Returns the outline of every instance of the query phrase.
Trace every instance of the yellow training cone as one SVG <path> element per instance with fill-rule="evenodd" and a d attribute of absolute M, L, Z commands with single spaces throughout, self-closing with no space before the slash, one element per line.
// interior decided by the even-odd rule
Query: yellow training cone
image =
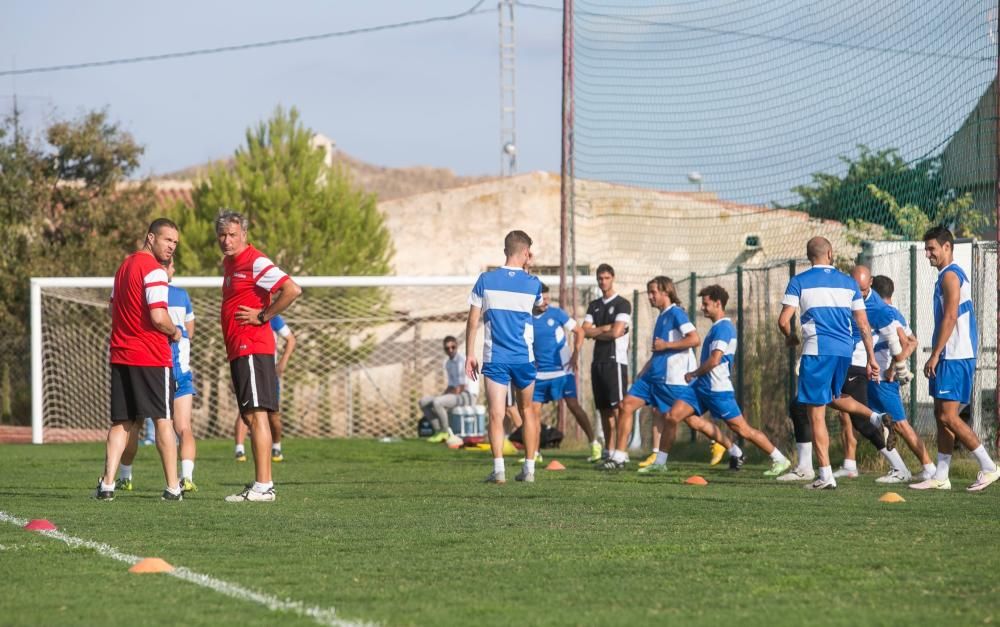
<path fill-rule="evenodd" d="M 505 456 L 508 455 L 516 455 L 518 452 L 516 448 L 510 440 L 505 438 L 504 440 L 502 452 Z"/>
<path fill-rule="evenodd" d="M 889 491 L 891 492 L 887 492 L 879 498 L 879 502 L 892 503 L 896 503 L 905 502 L 905 499 L 897 493 Z"/>
<path fill-rule="evenodd" d="M 169 572 L 173 570 L 173 566 L 159 558 L 144 558 L 130 568 L 129 572 L 134 574 L 159 573 Z"/>

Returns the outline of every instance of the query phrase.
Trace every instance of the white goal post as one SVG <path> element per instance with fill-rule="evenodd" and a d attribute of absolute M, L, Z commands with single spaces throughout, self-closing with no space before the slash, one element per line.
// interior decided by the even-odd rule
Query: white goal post
<path fill-rule="evenodd" d="M 281 386 L 281 406 L 286 433 L 294 437 L 375 437 L 414 434 L 417 398 L 444 390 L 442 337 L 455 335 L 463 352 L 468 293 L 477 276 L 387 276 L 383 277 L 294 277 L 305 293 L 283 316 L 298 340 Z M 47 277 L 30 279 L 32 443 L 104 439 L 108 425 L 110 384 L 107 350 L 111 323 L 106 311 L 113 277 Z M 197 438 L 229 437 L 237 414 L 219 324 L 222 277 L 176 277 L 172 284 L 189 290 L 196 317 L 196 330 L 192 343 L 191 362 L 195 377 L 193 424 Z M 581 315 L 596 283 L 593 276 L 577 276 L 577 313 Z M 544 275 L 539 278 L 549 286 L 554 303 L 559 293 L 559 276 Z M 590 368 L 580 368 L 586 378 Z"/>

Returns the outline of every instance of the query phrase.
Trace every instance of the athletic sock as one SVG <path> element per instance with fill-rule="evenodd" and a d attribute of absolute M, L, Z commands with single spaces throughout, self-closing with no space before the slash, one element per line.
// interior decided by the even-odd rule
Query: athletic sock
<path fill-rule="evenodd" d="M 179 486 L 176 488 L 171 488 L 167 485 L 166 490 L 166 491 L 176 496 L 181 494 L 181 487 Z"/>
<path fill-rule="evenodd" d="M 796 449 L 798 461 L 797 464 L 797 469 L 804 470 L 812 470 L 812 442 L 807 442 L 805 443 L 796 443 Z"/>
<path fill-rule="evenodd" d="M 611 460 L 616 460 L 618 451 L 615 449 L 608 449 L 607 453 L 608 455 L 608 459 Z"/>
<path fill-rule="evenodd" d="M 857 464 L 855 459 L 849 459 L 845 458 L 842 465 L 843 469 L 849 471 L 853 472 L 857 472 Z M 883 448 L 881 452 L 886 451 Z"/>
<path fill-rule="evenodd" d="M 893 470 L 894 470 L 900 473 L 908 475 L 909 473 L 897 447 L 892 450 L 884 449 L 880 452 L 889 462 Z"/>
<path fill-rule="evenodd" d="M 872 412 L 872 413 L 869 419 L 872 425 L 878 428 L 882 428 L 882 414 L 878 412 Z"/>
<path fill-rule="evenodd" d="M 937 464 L 934 476 L 934 480 L 943 481 L 949 479 L 950 463 L 952 458 L 952 454 L 947 454 L 937 453 Z"/>
<path fill-rule="evenodd" d="M 130 465 L 120 464 L 119 469 L 119 479 L 132 479 L 132 466 Z"/>
<path fill-rule="evenodd" d="M 617 462 L 621 463 L 625 463 L 629 461 L 628 454 L 624 451 L 614 451 L 612 459 Z"/>
<path fill-rule="evenodd" d="M 238 454 L 245 454 L 245 446 L 241 444 L 235 446 L 235 453 Z"/>
<path fill-rule="evenodd" d="M 996 472 L 997 467 L 982 444 L 980 446 L 971 452 L 976 458 L 979 463 L 981 470 L 985 472 Z"/>
<path fill-rule="evenodd" d="M 728 450 L 730 456 L 735 457 L 733 458 L 738 458 L 742 457 L 743 453 L 739 446 L 734 443 Z"/>
<path fill-rule="evenodd" d="M 654 455 L 659 453 L 660 451 L 661 450 L 657 447 L 652 449 L 652 452 Z"/>
<path fill-rule="evenodd" d="M 833 472 L 831 466 L 823 466 L 819 468 L 819 478 L 824 481 L 833 481 Z"/>
<path fill-rule="evenodd" d="M 527 459 L 524 464 L 524 470 L 526 474 L 533 474 L 535 471 L 535 459 Z"/>
<path fill-rule="evenodd" d="M 936 470 L 936 466 L 932 462 L 927 464 L 923 464 L 923 469 L 929 476 L 933 476 Z"/>
<path fill-rule="evenodd" d="M 101 490 L 104 491 L 109 491 L 113 492 L 115 489 L 115 485 L 113 482 L 111 485 L 107 485 L 103 483 L 103 478 L 100 483 L 101 483 Z"/>
<path fill-rule="evenodd" d="M 494 469 L 494 473 L 505 473 L 504 457 L 497 457 L 499 458 L 494 458 L 493 463 Z"/>
<path fill-rule="evenodd" d="M 273 487 L 273 482 L 269 482 L 263 483 L 255 481 L 252 487 L 253 491 L 260 493 L 264 493 L 265 492 Z"/>
<path fill-rule="evenodd" d="M 773 462 L 778 462 L 787 461 L 786 457 L 776 446 L 769 455 Z"/>
<path fill-rule="evenodd" d="M 281 442 L 276 442 L 272 444 L 272 450 L 276 451 L 281 452 L 282 449 Z"/>
<path fill-rule="evenodd" d="M 183 478 L 188 480 L 192 480 L 194 467 L 194 460 L 186 459 L 181 459 L 181 474 Z"/>
<path fill-rule="evenodd" d="M 599 440 L 595 439 L 591 442 L 591 446 L 595 445 L 599 445 L 600 444 Z"/>
<path fill-rule="evenodd" d="M 667 461 L 668 457 L 668 453 L 660 451 L 656 453 L 656 458 L 653 465 L 665 465 Z"/>

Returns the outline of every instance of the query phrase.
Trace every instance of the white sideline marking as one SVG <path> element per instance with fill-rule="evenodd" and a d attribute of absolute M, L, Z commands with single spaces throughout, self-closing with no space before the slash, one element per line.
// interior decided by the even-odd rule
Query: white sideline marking
<path fill-rule="evenodd" d="M 302 602 L 279 598 L 245 588 L 239 585 L 225 581 L 181 567 L 176 567 L 166 574 L 243 601 L 251 601 L 262 605 L 273 611 L 289 612 L 312 619 L 322 625 L 333 627 L 364 627 L 376 625 L 373 623 L 361 623 L 338 619 L 334 608 L 324 608 L 306 605 Z M 38 533 L 61 541 L 74 548 L 82 547 L 91 549 L 104 556 L 132 565 L 142 561 L 142 557 L 123 553 L 109 545 L 70 536 L 59 531 L 39 531 Z M 29 521 L 4 512 L 0 510 L 0 521 L 12 524 L 23 528 Z"/>

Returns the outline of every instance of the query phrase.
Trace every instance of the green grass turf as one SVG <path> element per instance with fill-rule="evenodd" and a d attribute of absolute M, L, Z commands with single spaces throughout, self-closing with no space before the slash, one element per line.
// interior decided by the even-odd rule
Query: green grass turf
<path fill-rule="evenodd" d="M 953 492 L 918 493 L 895 485 L 908 502 L 893 505 L 877 502 L 887 488 L 873 483 L 873 475 L 842 483 L 839 490 L 817 493 L 762 478 L 763 464 L 749 465 L 737 474 L 696 461 L 673 462 L 668 477 L 639 477 L 633 472 L 607 474 L 591 468 L 580 451 L 545 452 L 567 464 L 566 472 L 539 471 L 537 484 L 481 485 L 491 467 L 488 453 L 451 450 L 417 441 L 290 441 L 286 443 L 286 462 L 275 466 L 279 501 L 268 504 L 227 504 L 221 499 L 251 478 L 252 463 L 236 464 L 226 441 L 200 442 L 196 478 L 200 491 L 180 504 L 159 501 L 163 480 L 155 450 L 143 447 L 135 466 L 136 490 L 107 503 L 91 498 L 103 457 L 103 444 L 2 446 L 0 458 L 0 510 L 26 519 L 47 518 L 69 535 L 109 544 L 128 554 L 162 557 L 171 563 L 282 598 L 335 609 L 343 619 L 398 625 L 589 625 L 593 624 L 762 625 L 997 624 L 1000 620 L 1000 484 L 978 495 L 964 492 L 972 477 L 955 476 Z M 275 612 L 163 575 L 129 575 L 126 564 L 0 523 L 0 624 L 203 625 L 308 625 L 310 619 Z M 697 472 L 710 480 L 706 487 L 684 486 L 682 479 Z M 508 459 L 508 478 L 518 469 Z"/>

